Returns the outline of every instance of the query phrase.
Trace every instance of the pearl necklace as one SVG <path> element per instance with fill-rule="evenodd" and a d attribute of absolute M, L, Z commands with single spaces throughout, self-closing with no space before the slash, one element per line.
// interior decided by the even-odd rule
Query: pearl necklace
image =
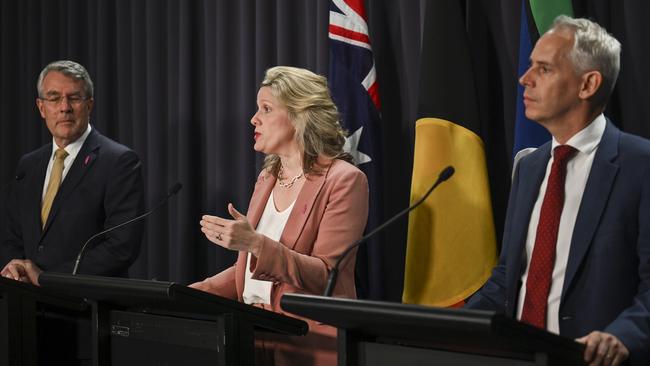
<path fill-rule="evenodd" d="M 280 167 L 280 169 L 278 173 L 278 185 L 284 188 L 289 189 L 294 185 L 297 180 L 304 176 L 304 172 L 301 172 L 297 175 L 292 178 L 288 183 L 284 183 L 283 172 L 283 167 Z"/>

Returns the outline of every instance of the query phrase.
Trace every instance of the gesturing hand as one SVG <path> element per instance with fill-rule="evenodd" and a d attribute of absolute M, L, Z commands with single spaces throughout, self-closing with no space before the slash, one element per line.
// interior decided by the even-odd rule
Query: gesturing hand
<path fill-rule="evenodd" d="M 586 345 L 584 356 L 584 360 L 592 366 L 597 366 L 601 365 L 605 366 L 614 365 L 619 365 L 629 357 L 629 351 L 619 339 L 613 335 L 608 333 L 598 331 L 594 331 L 586 336 L 575 340 Z"/>
<path fill-rule="evenodd" d="M 230 202 L 227 209 L 234 220 L 225 219 L 217 216 L 204 215 L 200 221 L 201 229 L 207 239 L 216 244 L 227 249 L 239 251 L 246 251 L 258 257 L 263 239 L 261 234 L 257 233 L 250 224 L 246 216 L 237 211 Z"/>

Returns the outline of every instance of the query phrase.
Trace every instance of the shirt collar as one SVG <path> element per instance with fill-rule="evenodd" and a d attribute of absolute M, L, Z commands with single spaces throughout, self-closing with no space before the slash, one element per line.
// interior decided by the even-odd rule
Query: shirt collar
<path fill-rule="evenodd" d="M 91 131 L 91 127 L 90 123 L 89 123 L 84 133 L 78 139 L 71 143 L 67 145 L 64 149 L 68 154 L 68 156 L 76 156 L 80 150 Z M 52 144 L 52 150 L 51 159 L 54 159 L 54 155 L 55 151 L 59 148 L 53 137 Z"/>
<path fill-rule="evenodd" d="M 593 121 L 580 131 L 569 139 L 565 144 L 571 146 L 580 152 L 588 155 L 596 149 L 603 135 L 606 125 L 606 120 L 603 114 L 599 114 Z M 556 146 L 561 145 L 554 137 L 552 140 L 552 155 Z"/>

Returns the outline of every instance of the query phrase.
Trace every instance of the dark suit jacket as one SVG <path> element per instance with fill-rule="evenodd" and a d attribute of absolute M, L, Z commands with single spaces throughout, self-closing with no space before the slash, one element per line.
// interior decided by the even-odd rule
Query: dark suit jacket
<path fill-rule="evenodd" d="M 132 150 L 107 138 L 93 128 L 83 145 L 61 185 L 53 203 L 45 229 L 41 229 L 40 211 L 45 174 L 52 150 L 51 143 L 22 157 L 19 161 L 15 181 L 10 192 L 7 209 L 8 227 L 2 242 L 2 267 L 12 258 L 29 258 L 44 270 L 71 273 L 74 261 L 82 245 L 94 234 L 139 215 L 143 210 L 143 186 L 140 160 Z M 112 276 L 127 276 L 129 267 L 138 256 L 143 232 L 142 224 L 135 224 L 115 231 L 95 241 L 88 246 L 79 268 L 79 273 Z"/>
<path fill-rule="evenodd" d="M 608 121 L 590 172 L 574 228 L 559 310 L 560 334 L 571 338 L 583 337 L 595 329 L 611 333 L 618 337 L 631 352 L 631 364 L 646 364 L 650 357 L 650 141 L 623 133 Z M 549 142 L 521 160 L 515 172 L 508 207 L 500 260 L 487 283 L 469 302 L 466 307 L 499 311 L 515 318 L 522 273 L 526 267 L 525 243 L 529 221 L 550 156 L 551 143 Z"/>

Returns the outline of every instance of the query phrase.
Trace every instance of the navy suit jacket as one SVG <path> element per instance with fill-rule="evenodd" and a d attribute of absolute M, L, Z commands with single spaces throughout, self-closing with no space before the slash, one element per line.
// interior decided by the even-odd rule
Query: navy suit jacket
<path fill-rule="evenodd" d="M 144 198 L 140 159 L 132 150 L 102 135 L 94 127 L 76 157 L 55 198 L 45 228 L 41 229 L 40 213 L 43 189 L 47 166 L 52 152 L 52 143 L 21 157 L 16 172 L 16 180 L 12 185 L 8 200 L 7 214 L 8 220 L 6 233 L 3 237 L 0 262 L 3 267 L 11 258 L 29 258 L 44 270 L 70 273 L 77 255 L 83 244 L 93 235 L 105 229 L 128 220 L 142 213 Z M 88 245 L 78 273 L 111 276 L 127 276 L 129 267 L 138 256 L 143 232 L 143 224 L 137 224 L 114 231 Z"/>
<path fill-rule="evenodd" d="M 595 329 L 616 335 L 629 348 L 631 364 L 646 364 L 650 357 L 650 141 L 621 132 L 608 120 L 607 125 L 595 156 L 582 199 L 573 233 L 559 310 L 560 335 L 572 338 L 583 337 Z M 530 217 L 551 155 L 550 141 L 521 160 L 514 175 L 508 206 L 500 259 L 491 276 L 484 286 L 467 304 L 468 308 L 494 310 L 515 318 L 522 273 L 526 265 L 525 244 Z"/>

